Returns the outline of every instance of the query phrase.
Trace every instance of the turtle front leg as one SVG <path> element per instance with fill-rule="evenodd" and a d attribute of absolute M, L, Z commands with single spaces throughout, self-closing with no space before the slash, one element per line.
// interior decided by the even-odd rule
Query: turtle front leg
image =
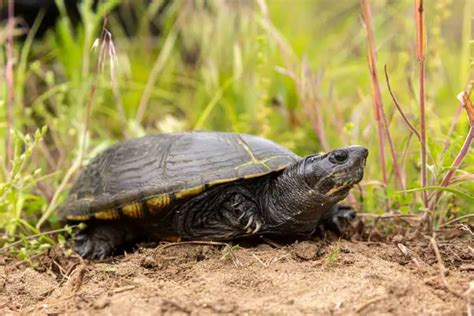
<path fill-rule="evenodd" d="M 345 231 L 351 221 L 353 221 L 356 217 L 356 213 L 351 206 L 336 204 L 321 218 L 320 224 L 324 230 L 328 230 L 333 232 L 339 236 L 342 236 L 344 231 Z"/>
<path fill-rule="evenodd" d="M 229 212 L 231 214 L 239 214 L 235 223 L 234 221 L 234 225 L 237 229 L 241 229 L 245 234 L 253 235 L 259 232 L 263 226 L 263 222 L 255 205 L 244 200 L 245 201 L 238 201 L 233 203 Z M 239 199 L 239 196 L 236 197 Z"/>
<path fill-rule="evenodd" d="M 119 248 L 128 242 L 130 242 L 137 239 L 138 235 L 134 229 L 128 225 L 118 222 L 102 223 L 104 222 L 94 222 L 96 223 L 91 223 L 83 230 L 76 234 L 74 241 L 74 250 L 83 258 L 95 260 L 101 260 L 112 255 Z"/>
<path fill-rule="evenodd" d="M 257 205 L 249 193 L 241 187 L 237 188 L 230 187 L 225 190 L 211 190 L 183 204 L 178 211 L 177 229 L 180 235 L 185 239 L 227 240 L 242 236 L 256 234 L 265 228 L 264 222 L 258 209 Z"/>

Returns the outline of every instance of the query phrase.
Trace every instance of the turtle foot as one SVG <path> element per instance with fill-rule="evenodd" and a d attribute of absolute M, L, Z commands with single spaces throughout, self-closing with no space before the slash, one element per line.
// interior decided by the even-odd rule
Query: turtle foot
<path fill-rule="evenodd" d="M 75 236 L 74 241 L 74 250 L 82 257 L 86 259 L 98 260 L 102 260 L 113 254 L 114 248 L 111 242 L 105 238 L 100 238 L 94 234 L 86 232 L 82 232 Z"/>
<path fill-rule="evenodd" d="M 342 236 L 344 232 L 348 227 L 352 221 L 356 218 L 356 213 L 351 206 L 337 204 L 322 218 L 321 223 L 323 229 L 328 230 L 333 232 L 339 236 Z"/>
<path fill-rule="evenodd" d="M 134 239 L 135 235 L 131 233 L 130 229 L 126 229 L 123 225 L 111 223 L 105 224 L 92 224 L 77 234 L 74 239 L 74 250 L 82 257 L 86 259 L 98 260 L 102 260 L 114 254 L 117 249 L 123 246 L 126 242 Z"/>

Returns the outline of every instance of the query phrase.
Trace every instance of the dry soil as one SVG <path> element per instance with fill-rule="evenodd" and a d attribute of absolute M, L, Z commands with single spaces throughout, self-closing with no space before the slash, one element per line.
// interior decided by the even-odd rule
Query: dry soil
<path fill-rule="evenodd" d="M 178 315 L 191 314 L 196 315 L 219 314 L 234 315 L 277 314 L 300 315 L 307 314 L 330 315 L 411 315 L 415 314 L 466 315 L 474 298 L 474 243 L 466 236 L 437 241 L 445 269 L 441 278 L 439 264 L 429 240 L 408 241 L 396 236 L 389 241 L 381 242 L 341 241 L 303 241 L 280 245 L 270 241 L 239 247 L 186 243 L 141 246 L 137 251 L 102 262 L 86 262 L 75 255 L 65 256 L 62 249 L 53 249 L 36 260 L 35 267 L 7 256 L 0 257 L 0 314 L 28 314 L 51 315 L 59 314 L 88 315 Z"/>

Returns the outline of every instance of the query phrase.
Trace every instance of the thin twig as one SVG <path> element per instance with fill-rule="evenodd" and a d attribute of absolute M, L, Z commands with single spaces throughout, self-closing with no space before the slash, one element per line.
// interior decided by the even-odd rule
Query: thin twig
<path fill-rule="evenodd" d="M 264 263 L 259 257 L 254 254 L 251 255 L 263 266 L 266 267 L 270 266 L 267 264 L 269 263 Z"/>
<path fill-rule="evenodd" d="M 382 214 L 364 213 L 358 213 L 357 216 L 360 217 L 380 218 L 381 219 L 401 218 L 408 218 L 413 219 L 420 220 L 420 215 L 414 214 Z"/>
<path fill-rule="evenodd" d="M 172 247 L 186 245 L 205 245 L 222 246 L 226 246 L 229 244 L 224 242 L 208 241 L 183 241 L 181 242 L 173 242 L 163 245 L 158 246 L 155 250 L 154 254 L 159 251 Z"/>
<path fill-rule="evenodd" d="M 77 275 L 75 277 L 72 283 L 73 283 L 73 293 L 77 293 L 82 285 L 84 277 L 87 271 L 87 268 L 85 264 L 83 263 L 75 270 Z"/>
<path fill-rule="evenodd" d="M 401 243 L 397 243 L 397 247 L 399 250 L 405 257 L 410 258 L 417 267 L 417 268 L 422 269 L 422 267 L 420 263 L 420 261 L 427 266 L 427 264 L 422 260 L 418 258 L 417 258 L 413 255 L 413 251 L 411 250 L 403 244 Z"/>
<path fill-rule="evenodd" d="M 377 302 L 384 300 L 388 298 L 389 297 L 385 295 L 380 297 L 372 299 L 361 305 L 361 306 L 357 308 L 355 312 L 358 313 L 359 313 L 364 309 L 370 305 Z"/>
<path fill-rule="evenodd" d="M 439 226 L 440 228 L 448 226 L 452 224 L 460 221 L 467 218 L 474 218 L 474 214 L 467 214 L 462 216 L 461 216 L 451 220 Z"/>
<path fill-rule="evenodd" d="M 114 289 L 113 292 L 115 294 L 121 293 L 132 290 L 136 288 L 136 286 L 132 285 L 128 285 L 130 286 L 125 286 Z"/>
<path fill-rule="evenodd" d="M 389 92 L 396 107 L 403 119 L 409 129 L 415 134 L 417 138 L 421 141 L 421 137 L 419 133 L 416 129 L 411 123 L 406 116 L 404 112 L 392 90 L 389 78 L 387 67 L 387 65 L 384 65 L 384 69 L 386 81 Z"/>
<path fill-rule="evenodd" d="M 443 261 L 439 250 L 438 245 L 434 237 L 430 237 L 430 242 L 433 250 L 437 259 L 439 274 L 441 280 L 445 288 L 451 293 L 456 296 L 460 298 L 464 298 L 462 294 L 459 293 L 450 286 L 445 277 L 445 273 L 446 269 L 443 263 Z"/>

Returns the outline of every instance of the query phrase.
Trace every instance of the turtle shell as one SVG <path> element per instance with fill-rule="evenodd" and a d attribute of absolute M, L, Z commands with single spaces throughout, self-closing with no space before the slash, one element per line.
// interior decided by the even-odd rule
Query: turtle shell
<path fill-rule="evenodd" d="M 198 195 L 210 187 L 239 180 L 256 178 L 285 169 L 289 165 L 294 163 L 301 158 L 289 150 L 268 140 L 258 137 L 244 134 L 213 132 L 186 132 L 148 136 L 123 142 L 110 147 L 91 161 L 73 186 L 68 198 L 58 211 L 61 218 L 73 221 L 86 221 L 91 219 L 106 220 L 116 220 L 123 217 L 141 218 L 147 215 L 158 215 L 160 211 L 178 199 L 183 199 Z"/>

